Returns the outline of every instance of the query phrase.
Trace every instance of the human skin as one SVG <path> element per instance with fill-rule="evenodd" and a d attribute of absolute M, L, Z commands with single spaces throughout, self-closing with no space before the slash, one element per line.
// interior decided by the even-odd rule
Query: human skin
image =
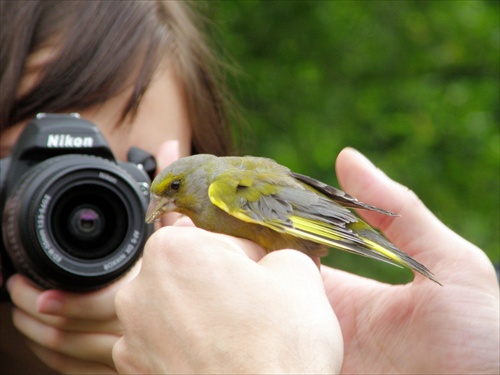
<path fill-rule="evenodd" d="M 345 149 L 337 159 L 336 168 L 339 181 L 344 189 L 361 200 L 401 214 L 395 219 L 362 211 L 358 211 L 369 223 L 381 229 L 394 244 L 429 267 L 444 287 L 439 286 L 418 275 L 413 282 L 403 285 L 388 285 L 322 266 L 322 274 L 327 295 L 338 317 L 344 338 L 345 352 L 342 373 L 428 373 L 437 374 L 464 373 L 498 374 L 500 367 L 500 316 L 499 285 L 492 264 L 483 251 L 459 236 L 438 220 L 410 190 L 390 179 L 359 153 L 351 149 Z"/>
<path fill-rule="evenodd" d="M 405 285 L 388 285 L 327 267 L 321 266 L 322 286 L 318 285 L 318 272 L 309 259 L 296 251 L 282 250 L 266 255 L 262 249 L 245 241 L 196 229 L 166 228 L 156 233 L 146 247 L 143 266 L 138 277 L 119 292 L 116 299 L 117 313 L 124 326 L 124 336 L 114 345 L 113 356 L 117 368 L 124 373 L 286 373 L 431 373 L 499 373 L 499 294 L 498 283 L 491 263 L 482 251 L 447 228 L 406 188 L 391 180 L 355 150 L 345 148 L 337 159 L 337 174 L 344 190 L 364 201 L 401 214 L 396 218 L 386 218 L 374 213 L 360 212 L 369 223 L 380 228 L 399 247 L 431 268 L 443 287 L 417 275 L 414 281 Z M 330 313 L 324 303 L 325 296 L 329 301 Z"/>
<path fill-rule="evenodd" d="M 135 280 L 120 291 L 116 297 L 117 313 L 125 329 L 123 338 L 114 346 L 113 356 L 119 372 L 133 374 L 146 373 L 337 373 L 342 361 L 342 339 L 338 323 L 325 295 L 321 277 L 314 262 L 304 254 L 293 250 L 282 250 L 266 255 L 263 249 L 250 241 L 213 233 L 194 227 L 165 227 L 155 233 L 146 246 L 141 272 Z"/>
<path fill-rule="evenodd" d="M 8 280 L 8 288 L 15 307 L 12 312 L 13 325 L 28 339 L 28 345 L 33 351 L 46 365 L 63 373 L 80 373 L 84 372 L 105 373 L 117 373 L 111 358 L 112 345 L 121 336 L 121 326 L 117 320 L 114 308 L 114 296 L 119 289 L 136 275 L 140 266 L 139 262 L 127 275 L 111 285 L 91 293 L 72 293 L 56 290 L 40 290 L 26 278 L 17 273 Z M 128 150 L 133 145 L 155 154 L 159 168 L 173 162 L 171 158 L 188 155 L 190 151 L 190 126 L 182 90 L 175 76 L 168 66 L 161 66 L 141 101 L 137 114 L 133 119 L 117 125 L 122 109 L 128 98 L 128 90 L 96 107 L 78 111 L 82 117 L 94 122 L 104 135 L 117 159 L 124 161 Z M 26 124 L 20 123 L 4 132 L 0 138 L 0 149 L 7 154 Z M 3 350 L 29 366 L 31 353 L 28 348 L 12 353 L 11 338 L 0 341 Z M 9 309 L 11 305 L 1 304 L 0 308 Z M 170 217 L 165 219 L 164 224 L 174 220 Z"/>

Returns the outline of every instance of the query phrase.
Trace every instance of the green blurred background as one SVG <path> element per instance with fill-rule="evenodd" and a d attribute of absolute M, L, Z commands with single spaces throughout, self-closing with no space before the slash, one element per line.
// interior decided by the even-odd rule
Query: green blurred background
<path fill-rule="evenodd" d="M 238 71 L 227 78 L 230 88 L 242 108 L 245 127 L 243 134 L 251 139 L 243 153 L 270 157 L 297 171 L 338 186 L 334 173 L 334 162 L 337 154 L 347 145 L 357 148 L 394 179 L 414 190 L 428 207 L 449 227 L 483 249 L 495 263 L 500 260 L 499 237 L 500 155 L 499 151 L 500 55 L 499 1 L 462 0 L 434 1 L 361 1 L 209 1 L 200 5 L 211 24 L 210 29 L 223 56 Z M 411 272 L 339 251 L 332 251 L 324 263 L 384 281 L 401 282 L 412 280 Z"/>

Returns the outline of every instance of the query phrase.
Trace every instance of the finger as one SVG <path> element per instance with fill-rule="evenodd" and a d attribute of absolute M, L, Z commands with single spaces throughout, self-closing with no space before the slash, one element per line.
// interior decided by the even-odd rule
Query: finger
<path fill-rule="evenodd" d="M 114 298 L 117 291 L 136 276 L 140 268 L 140 259 L 129 272 L 115 282 L 101 289 L 95 291 L 84 293 L 75 293 L 58 290 L 51 290 L 43 291 L 37 298 L 36 305 L 38 311 L 42 313 L 88 320 L 110 320 L 116 317 L 114 306 Z"/>
<path fill-rule="evenodd" d="M 9 289 L 11 294 L 11 298 L 15 306 L 42 323 L 68 331 L 83 332 L 89 331 L 96 332 L 108 332 L 121 333 L 121 328 L 119 322 L 115 319 L 98 320 L 69 318 L 64 316 L 51 315 L 40 312 L 39 305 L 40 296 L 45 293 L 36 287 L 26 278 L 19 274 L 15 274 L 9 280 Z"/>
<path fill-rule="evenodd" d="M 126 353 L 127 352 L 126 347 L 126 345 L 124 341 L 124 337 L 122 336 L 114 345 L 112 351 L 112 358 L 115 365 L 120 374 L 121 373 L 126 373 L 126 369 L 124 363 L 129 357 Z"/>
<path fill-rule="evenodd" d="M 346 148 L 338 155 L 336 165 L 336 170 L 339 181 L 345 191 L 362 201 L 396 213 L 402 216 L 406 216 L 414 212 L 421 214 L 423 210 L 426 215 L 432 215 L 425 207 L 419 199 L 407 188 L 388 178 L 381 170 L 377 168 L 364 156 L 357 150 L 350 148 Z M 364 217 L 369 218 L 372 223 L 376 223 L 380 229 L 385 230 L 395 221 L 400 221 L 398 217 L 386 216 L 369 211 L 364 211 L 360 210 Z"/>
<path fill-rule="evenodd" d="M 193 227 L 195 226 L 193 222 L 192 222 L 190 218 L 184 215 L 182 215 L 171 225 L 179 227 Z"/>
<path fill-rule="evenodd" d="M 113 366 L 111 355 L 112 348 L 114 344 L 120 336 L 111 334 L 99 333 L 83 333 L 67 332 L 42 323 L 33 318 L 19 309 L 14 309 L 12 317 L 14 325 L 21 333 L 34 342 L 49 349 L 77 359 L 83 360 L 100 362 L 109 366 Z"/>
<path fill-rule="evenodd" d="M 220 251 L 224 250 L 233 252 L 247 257 L 255 261 L 259 260 L 266 254 L 265 250 L 253 242 L 248 240 L 227 235 L 214 233 L 195 227 L 180 226 L 178 227 L 164 227 L 156 231 L 149 239 L 145 251 L 145 256 L 150 252 L 158 252 L 169 251 L 172 253 L 178 250 L 183 259 L 189 260 L 195 252 L 201 256 L 204 251 Z M 210 244 L 215 245 L 208 248 L 203 245 Z M 209 257 L 214 254 L 208 254 Z"/>
<path fill-rule="evenodd" d="M 32 283 L 29 279 L 24 276 L 20 274 L 14 274 L 7 280 L 6 285 L 13 303 L 20 308 L 26 311 L 35 312 L 37 311 L 36 306 L 36 300 L 43 291 Z"/>
<path fill-rule="evenodd" d="M 336 165 L 337 173 L 340 182 L 345 191 L 362 201 L 390 211 L 396 212 L 400 217 L 385 216 L 374 212 L 360 210 L 359 214 L 371 224 L 383 231 L 386 236 L 398 246 L 413 256 L 421 253 L 424 258 L 438 259 L 445 254 L 438 250 L 442 247 L 432 245 L 435 241 L 429 239 L 442 238 L 444 233 L 448 236 L 450 232 L 424 205 L 412 191 L 388 178 L 382 171 L 378 169 L 362 155 L 354 149 L 346 148 L 339 154 Z M 432 256 L 427 252 L 432 249 Z"/>
<path fill-rule="evenodd" d="M 161 144 L 157 151 L 156 155 L 157 169 L 157 174 L 163 169 L 176 160 L 180 158 L 179 141 L 177 140 L 168 140 Z"/>
<path fill-rule="evenodd" d="M 118 372 L 113 368 L 106 365 L 94 362 L 77 359 L 41 346 L 31 341 L 28 345 L 38 358 L 43 361 L 46 365 L 63 374 L 115 374 Z"/>
<path fill-rule="evenodd" d="M 120 286 L 129 281 L 137 274 L 140 267 L 139 261 L 128 274 L 113 284 L 99 290 L 87 293 L 74 293 L 58 290 L 49 290 L 43 291 L 25 277 L 19 274 L 13 275 L 8 281 L 9 293 L 14 304 L 26 311 L 34 314 L 39 313 L 91 320 L 106 320 L 113 319 L 115 315 L 113 300 L 116 293 Z"/>
<path fill-rule="evenodd" d="M 136 374 L 140 373 L 141 364 L 134 360 L 133 355 L 130 355 L 125 339 L 125 337 L 121 337 L 115 344 L 112 351 L 112 357 L 114 362 L 117 369 L 120 374 Z"/>
<path fill-rule="evenodd" d="M 87 332 L 109 334 L 122 334 L 122 327 L 117 319 L 107 320 L 91 320 L 77 319 L 41 314 L 33 313 L 19 308 L 19 310 L 24 312 L 29 317 L 45 325 L 68 332 L 81 332 L 83 333 Z"/>
<path fill-rule="evenodd" d="M 158 173 L 174 161 L 180 158 L 179 140 L 168 140 L 161 144 L 157 151 L 156 157 L 157 165 L 157 173 Z M 173 212 L 162 216 L 162 217 L 159 221 L 159 226 L 164 226 L 173 225 L 181 216 L 180 214 Z"/>
<path fill-rule="evenodd" d="M 477 271 L 487 274 L 491 272 L 492 266 L 486 255 L 478 248 L 462 238 L 444 225 L 431 213 L 412 191 L 389 178 L 362 155 L 354 149 L 347 148 L 340 153 L 337 159 L 336 167 L 339 180 L 345 190 L 365 202 L 398 213 L 401 217 L 391 217 L 372 212 L 359 210 L 359 214 L 372 225 L 382 230 L 387 237 L 398 247 L 424 264 L 436 275 L 437 279 L 445 282 L 445 279 L 455 282 L 468 279 L 467 274 L 472 278 Z"/>

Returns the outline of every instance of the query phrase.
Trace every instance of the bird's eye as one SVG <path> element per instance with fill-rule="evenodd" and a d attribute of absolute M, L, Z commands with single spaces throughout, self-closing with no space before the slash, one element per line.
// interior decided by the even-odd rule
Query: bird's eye
<path fill-rule="evenodd" d="M 179 189 L 181 184 L 180 181 L 176 180 L 172 182 L 171 181 L 170 188 L 175 191 Z"/>

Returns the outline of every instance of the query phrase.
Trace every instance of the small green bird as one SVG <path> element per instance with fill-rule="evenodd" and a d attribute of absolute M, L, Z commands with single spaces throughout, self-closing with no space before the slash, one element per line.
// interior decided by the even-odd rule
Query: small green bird
<path fill-rule="evenodd" d="M 342 191 L 307 176 L 296 173 L 270 159 L 257 157 L 217 157 L 206 153 L 178 159 L 160 172 L 151 184 L 151 199 L 145 221 L 149 224 L 168 212 L 176 212 L 188 216 L 196 226 L 211 231 L 248 239 L 258 244 L 268 251 L 286 248 L 296 249 L 312 257 L 325 256 L 329 246 L 399 266 L 405 266 L 440 284 L 427 268 L 396 247 L 383 236 L 353 213 L 349 208 L 365 209 L 392 216 L 396 214 L 361 202 Z"/>

